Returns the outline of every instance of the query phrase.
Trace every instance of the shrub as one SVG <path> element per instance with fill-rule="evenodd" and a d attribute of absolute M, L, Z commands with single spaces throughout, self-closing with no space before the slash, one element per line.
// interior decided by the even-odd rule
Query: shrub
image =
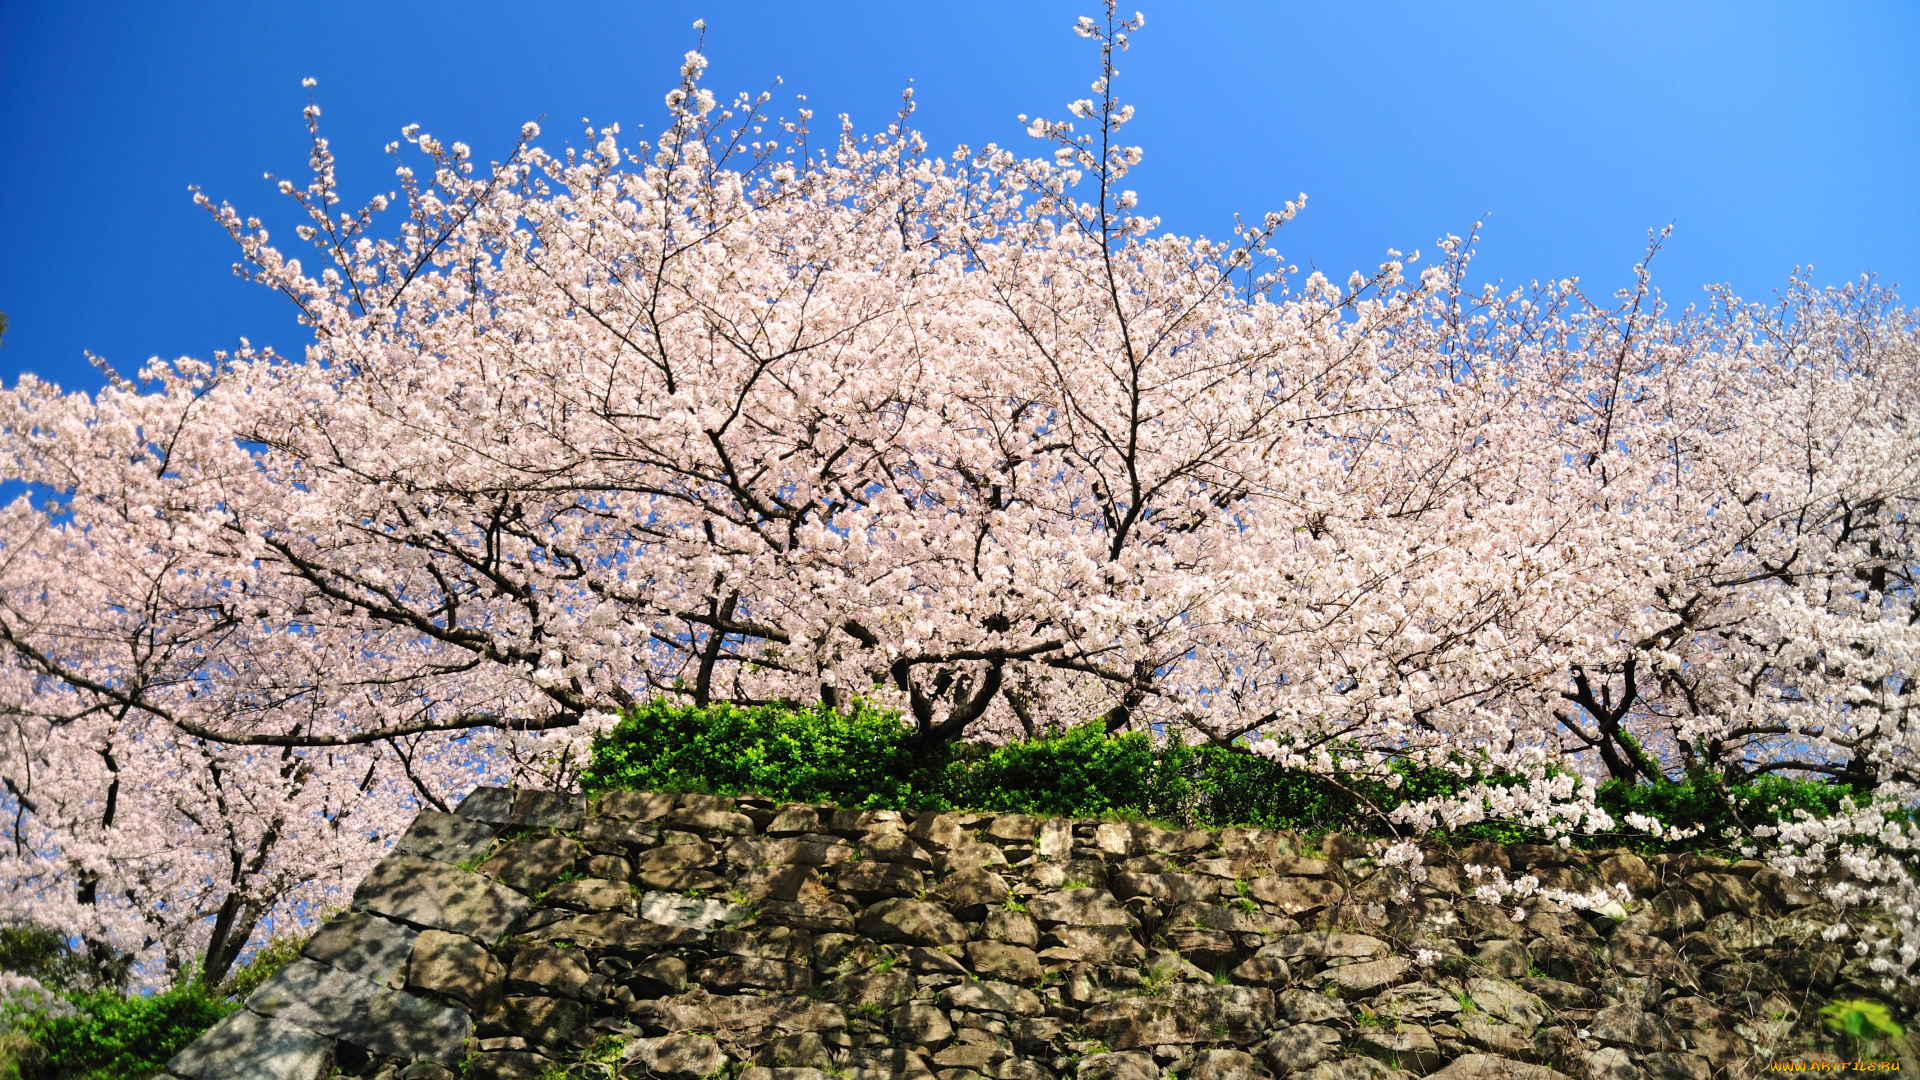
<path fill-rule="evenodd" d="M 306 936 L 290 936 L 273 939 L 257 950 L 250 959 L 223 982 L 220 988 L 222 995 L 241 1002 L 287 964 L 299 956 L 306 943 Z"/>
<path fill-rule="evenodd" d="M 724 704 L 701 708 L 656 698 L 630 711 L 614 729 L 595 739 L 591 761 L 581 783 L 589 792 L 614 788 L 721 793 L 757 792 L 789 801 L 829 801 L 848 807 L 912 807 L 924 804 L 927 797 L 914 788 L 927 772 L 916 761 L 905 729 L 896 716 L 861 704 L 845 715 L 823 705 L 804 710 L 772 705 L 744 709 Z"/>
<path fill-rule="evenodd" d="M 25 1015 L 14 1018 L 16 1041 L 30 1041 L 33 1047 L 18 1055 L 18 1075 L 23 1080 L 125 1080 L 152 1075 L 162 1069 L 169 1058 L 219 1020 L 239 1007 L 196 984 L 159 994 L 123 994 L 106 989 L 67 995 L 72 1011 L 65 1015 Z"/>
<path fill-rule="evenodd" d="M 1329 830 L 1380 831 L 1381 817 L 1402 804 L 1460 792 L 1471 783 L 1446 770 L 1395 763 L 1387 777 L 1349 773 L 1324 776 L 1291 770 L 1269 759 L 1216 745 L 1157 744 L 1145 733 L 1108 734 L 1096 723 L 1042 738 L 996 746 L 966 742 L 927 750 L 913 746 L 910 731 L 895 715 L 863 703 L 845 716 L 829 708 L 693 706 L 656 699 L 629 712 L 615 728 L 596 739 L 583 785 L 591 792 L 620 788 L 762 795 L 787 802 L 830 802 L 846 807 L 928 810 L 963 809 L 1077 817 L 1143 817 L 1198 827 L 1249 826 L 1319 832 Z M 1732 789 L 1742 804 L 1736 814 L 1710 777 L 1636 785 L 1603 784 L 1600 803 L 1617 818 L 1636 811 L 1674 825 L 1708 825 L 1696 847 L 1725 839 L 1741 825 L 1774 822 L 1798 809 L 1829 815 L 1851 790 L 1841 785 L 1768 776 Z M 1457 837 L 1510 843 L 1538 837 L 1527 826 L 1487 821 L 1458 830 Z M 1588 839 L 1615 842 L 1618 835 Z"/>

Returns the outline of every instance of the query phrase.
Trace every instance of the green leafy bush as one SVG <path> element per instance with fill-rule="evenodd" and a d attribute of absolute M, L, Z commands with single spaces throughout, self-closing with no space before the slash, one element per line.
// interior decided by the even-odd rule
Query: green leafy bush
<path fill-rule="evenodd" d="M 1771 774 L 1728 787 L 1712 774 L 1692 773 L 1677 779 L 1635 784 L 1611 779 L 1600 784 L 1598 804 L 1621 822 L 1629 812 L 1647 815 L 1669 825 L 1703 827 L 1703 841 L 1724 840 L 1756 825 L 1777 823 L 1803 809 L 1817 818 L 1836 814 L 1843 798 L 1863 799 L 1866 794 L 1846 784 L 1820 780 L 1804 780 Z"/>
<path fill-rule="evenodd" d="M 27 1014 L 11 1018 L 17 1076 L 22 1080 L 128 1080 L 157 1073 L 171 1056 L 239 1006 L 197 985 L 157 994 L 123 994 L 108 988 L 65 996 L 73 1011 L 67 1015 Z"/>
<path fill-rule="evenodd" d="M 655 698 L 629 712 L 613 730 L 597 738 L 582 785 L 590 792 L 617 788 L 718 793 L 753 792 L 791 801 L 830 801 L 846 807 L 911 807 L 925 804 L 927 796 L 914 788 L 927 774 L 916 763 L 905 729 L 896 716 L 861 704 L 846 715 L 824 706 L 801 710 L 774 705 L 745 709 L 724 705 L 701 708 Z"/>
<path fill-rule="evenodd" d="M 1387 776 L 1351 774 L 1323 776 L 1290 770 L 1266 758 L 1212 745 L 1158 744 L 1140 732 L 1111 735 L 1092 724 L 1052 736 L 999 746 L 964 743 L 930 749 L 913 746 L 910 730 L 893 714 L 863 703 L 845 716 L 829 708 L 694 706 L 656 699 L 631 711 L 615 728 L 596 739 L 583 784 L 590 793 L 617 788 L 735 794 L 752 792 L 782 801 L 829 802 L 848 807 L 927 810 L 962 809 L 1083 817 L 1107 816 L 1145 818 L 1202 827 L 1241 825 L 1319 832 L 1329 830 L 1380 831 L 1382 817 L 1404 803 L 1462 792 L 1470 783 L 1449 771 L 1397 763 Z M 1840 785 L 1770 776 L 1736 787 L 1739 817 L 1710 777 L 1602 787 L 1601 802 L 1616 818 L 1638 811 L 1673 825 L 1710 825 L 1698 843 L 1707 844 L 1739 825 L 1776 821 L 1798 809 L 1829 815 L 1850 790 Z M 1514 842 L 1537 837 L 1522 825 L 1488 821 L 1461 829 L 1460 838 Z M 1587 838 L 1611 843 L 1621 836 Z"/>
<path fill-rule="evenodd" d="M 256 989 L 289 963 L 298 957 L 305 946 L 307 938 L 301 935 L 273 939 L 256 951 L 249 960 L 223 982 L 220 988 L 222 995 L 242 1002 Z"/>

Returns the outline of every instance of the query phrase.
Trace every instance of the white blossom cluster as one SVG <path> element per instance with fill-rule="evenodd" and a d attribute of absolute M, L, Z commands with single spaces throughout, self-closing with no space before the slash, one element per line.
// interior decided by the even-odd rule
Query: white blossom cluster
<path fill-rule="evenodd" d="M 1102 49 L 1092 95 L 1028 129 L 1052 149 L 1033 158 L 993 144 L 932 155 L 909 121 L 815 143 L 808 114 L 769 120 L 764 95 L 720 100 L 700 85 L 705 57 L 689 53 L 653 140 L 590 127 L 574 149 L 544 151 L 537 124 L 496 164 L 410 126 L 395 145 L 395 191 L 347 211 L 314 105 L 310 179 L 280 184 L 300 222 L 282 247 L 261 220 L 199 196 L 241 250 L 237 271 L 288 298 L 313 338 L 300 357 L 256 349 L 152 363 L 90 396 L 26 377 L 0 395 L 0 475 L 34 491 L 0 510 L 0 764 L 9 843 L 0 847 L 0 915 L 26 915 L 140 954 L 153 978 L 222 970 L 248 941 L 337 899 L 418 806 L 446 806 L 480 778 L 570 784 L 592 733 L 650 694 L 703 703 L 873 699 L 900 710 L 920 740 L 1017 737 L 1087 722 L 1245 748 L 1302 770 L 1398 779 L 1397 765 L 1453 771 L 1466 792 L 1397 811 L 1415 829 L 1514 819 L 1558 835 L 1609 828 L 1595 784 L 1699 771 L 1735 781 L 1771 773 L 1841 777 L 1878 793 L 1843 824 L 1801 823 L 1781 833 L 1784 864 L 1895 914 L 1876 956 L 1909 971 L 1915 945 L 1911 828 L 1872 818 L 1917 792 L 1915 545 L 1920 475 L 1920 333 L 1911 314 L 1871 281 L 1825 292 L 1798 281 L 1771 307 L 1716 293 L 1700 308 L 1667 309 L 1646 275 L 1609 302 L 1562 281 L 1511 291 L 1467 286 L 1472 239 L 1446 238 L 1429 266 L 1402 254 L 1343 282 L 1287 267 L 1273 244 L 1305 197 L 1221 240 L 1166 234 L 1121 184 L 1141 150 L 1123 145 L 1113 59 L 1141 23 L 1109 15 L 1080 26 Z"/>

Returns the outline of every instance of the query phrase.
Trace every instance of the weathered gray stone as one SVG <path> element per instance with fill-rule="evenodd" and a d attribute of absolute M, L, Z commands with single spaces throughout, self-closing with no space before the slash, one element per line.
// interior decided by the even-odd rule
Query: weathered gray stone
<path fill-rule="evenodd" d="M 516 1050 L 480 1053 L 467 1066 L 463 1076 L 468 1080 L 531 1080 L 544 1074 L 553 1066 L 553 1060 L 547 1056 L 522 1049 Z"/>
<path fill-rule="evenodd" d="M 582 878 L 558 884 L 547 892 L 542 901 L 546 906 L 588 911 L 633 913 L 637 910 L 636 899 L 632 890 L 625 883 L 596 878 Z"/>
<path fill-rule="evenodd" d="M 713 1037 L 694 1034 L 671 1034 L 660 1037 L 635 1040 L 628 1044 L 621 1056 L 623 1064 L 637 1067 L 640 1075 L 667 1078 L 702 1078 L 716 1075 L 724 1071 L 731 1060 Z"/>
<path fill-rule="evenodd" d="M 907 1001 L 912 995 L 914 984 L 913 977 L 905 971 L 867 971 L 838 978 L 822 987 L 821 996 L 827 1000 L 852 1007 L 891 1008 Z"/>
<path fill-rule="evenodd" d="M 1755 887 L 1784 907 L 1795 908 L 1816 904 L 1820 897 L 1801 879 L 1788 877 L 1773 867 L 1763 867 L 1755 872 L 1750 880 Z"/>
<path fill-rule="evenodd" d="M 1514 984 L 1500 980 L 1475 977 L 1467 982 L 1466 989 L 1475 1005 L 1489 1015 L 1528 1030 L 1538 1026 L 1550 1015 L 1550 1010 L 1540 998 Z"/>
<path fill-rule="evenodd" d="M 536 1047 L 561 1048 L 568 1046 L 586 1024 L 588 1016 L 585 1008 L 575 1000 L 546 996 L 507 996 L 482 1022 L 482 1031 L 512 1032 Z"/>
<path fill-rule="evenodd" d="M 925 879 L 923 874 L 909 866 L 888 862 L 863 861 L 839 867 L 833 877 L 834 886 L 837 890 L 851 894 L 865 903 L 871 903 L 884 898 L 913 896 L 925 889 Z"/>
<path fill-rule="evenodd" d="M 763 1046 L 753 1060 L 758 1064 L 771 1067 L 829 1069 L 834 1065 L 831 1052 L 820 1035 L 814 1032 L 803 1032 L 776 1039 Z"/>
<path fill-rule="evenodd" d="M 1517 980 L 1522 988 L 1533 994 L 1554 1010 L 1592 1008 L 1598 1008 L 1600 1004 L 1599 996 L 1591 990 L 1579 985 L 1555 979 L 1540 977 L 1530 977 Z"/>
<path fill-rule="evenodd" d="M 903 1044 L 939 1047 L 952 1039 L 954 1032 L 946 1013 L 930 1005 L 908 1004 L 895 1009 L 889 1016 L 894 1037 Z"/>
<path fill-rule="evenodd" d="M 1133 935 L 1132 930 L 1125 925 L 1085 926 L 1062 924 L 1051 928 L 1046 936 L 1058 944 L 1081 954 L 1089 963 L 1134 964 L 1145 958 L 1146 950 Z"/>
<path fill-rule="evenodd" d="M 321 1080 L 331 1072 L 334 1054 L 334 1041 L 290 1023 L 242 1010 L 223 1018 L 169 1061 L 167 1067 L 171 1073 L 194 1080 L 227 1080 L 240 1077 L 256 1080 Z"/>
<path fill-rule="evenodd" d="M 1484 1054 L 1467 1054 L 1458 1058 L 1444 1068 L 1430 1074 L 1429 1080 L 1569 1080 L 1565 1075 L 1547 1067 Z"/>
<path fill-rule="evenodd" d="M 1533 957 L 1522 942 L 1509 939 L 1496 939 L 1483 944 L 1475 958 L 1481 970 L 1491 977 L 1507 979 L 1518 979 L 1527 975 L 1533 964 Z"/>
<path fill-rule="evenodd" d="M 1064 890 L 1034 897 L 1027 902 L 1028 912 L 1039 924 L 1065 924 L 1077 926 L 1135 926 L 1138 922 L 1105 889 L 1082 888 Z"/>
<path fill-rule="evenodd" d="M 953 871 L 939 884 L 938 895 L 955 915 L 968 921 L 980 921 L 989 909 L 1002 907 L 1011 895 L 1007 881 L 998 874 L 982 867 L 968 867 Z"/>
<path fill-rule="evenodd" d="M 780 1067 L 750 1066 L 741 1071 L 739 1080 L 832 1080 L 831 1075 L 822 1069 L 813 1067 Z"/>
<path fill-rule="evenodd" d="M 1062 819 L 1049 819 L 1041 823 L 1035 843 L 1036 855 L 1043 859 L 1054 861 L 1062 861 L 1070 857 L 1072 845 L 1072 830 L 1070 822 Z"/>
<path fill-rule="evenodd" d="M 1391 951 L 1387 943 L 1377 938 L 1365 935 L 1327 931 L 1316 931 L 1291 935 L 1263 946 L 1259 954 L 1275 956 L 1291 961 L 1304 960 L 1322 961 L 1337 958 L 1373 959 L 1386 956 Z"/>
<path fill-rule="evenodd" d="M 566 830 L 578 829 L 583 816 L 584 799 L 578 795 L 548 791 L 480 787 L 471 792 L 455 811 L 458 815 L 467 819 L 497 825 L 515 825 Z"/>
<path fill-rule="evenodd" d="M 973 973 L 983 978 L 997 979 L 1025 984 L 1038 983 L 1042 974 L 1041 966 L 1033 949 L 991 941 L 969 942 L 966 949 L 967 962 Z"/>
<path fill-rule="evenodd" d="M 561 874 L 571 869 L 584 854 L 578 842 L 566 837 L 552 836 L 530 836 L 507 842 L 499 847 L 479 868 L 481 872 L 521 892 L 535 893 L 544 889 Z"/>
<path fill-rule="evenodd" d="M 1161 1080 L 1161 1073 L 1150 1054 L 1137 1052 L 1120 1053 L 1097 1053 L 1088 1055 L 1080 1060 L 1077 1067 L 1077 1080 Z"/>
<path fill-rule="evenodd" d="M 632 877 L 632 865 L 626 858 L 616 855 L 596 854 L 588 857 L 582 865 L 585 873 L 590 878 L 617 883 L 626 883 Z"/>
<path fill-rule="evenodd" d="M 1239 1050 L 1216 1049 L 1200 1051 L 1193 1055 L 1187 1076 L 1189 1080 L 1256 1080 L 1267 1075 L 1267 1071 L 1253 1055 Z"/>
<path fill-rule="evenodd" d="M 628 985 L 643 997 L 657 997 L 684 992 L 688 984 L 688 967 L 684 960 L 673 956 L 657 956 L 634 966 L 625 979 Z"/>
<path fill-rule="evenodd" d="M 482 946 L 466 936 L 428 929 L 415 942 L 407 967 L 407 987 L 412 990 L 451 996 L 463 1002 L 474 1015 L 484 1015 L 497 1004 L 504 991 L 505 966 Z"/>
<path fill-rule="evenodd" d="M 1645 1052 L 1669 1049 L 1674 1041 L 1665 1023 L 1635 1005 L 1623 1004 L 1601 1008 L 1587 1025 L 1591 1037 L 1599 1041 Z"/>
<path fill-rule="evenodd" d="M 1289 1020 L 1297 1024 L 1312 1024 L 1333 1021 L 1345 1022 L 1351 1019 L 1351 1008 L 1340 1000 L 1321 994 L 1296 989 L 1282 992 L 1278 997 L 1278 1004 Z"/>
<path fill-rule="evenodd" d="M 566 942 L 625 955 L 654 953 L 661 949 L 686 945 L 701 940 L 702 932 L 688 928 L 671 926 L 615 913 L 595 913 L 566 918 L 538 929 L 527 936 L 539 942 Z"/>
<path fill-rule="evenodd" d="M 638 906 L 639 915 L 644 920 L 665 926 L 704 931 L 738 920 L 743 914 L 741 907 L 719 899 L 687 896 L 664 892 L 650 892 L 643 895 Z"/>
<path fill-rule="evenodd" d="M 670 1030 L 710 1031 L 727 1044 L 755 1048 L 780 1036 L 806 1031 L 823 1033 L 842 1030 L 848 1025 L 844 1012 L 837 1006 L 801 997 L 778 995 L 723 997 L 689 993 L 678 998 L 639 1002 L 629 1010 L 630 1014 Z"/>
<path fill-rule="evenodd" d="M 931 870 L 933 865 L 931 856 L 926 849 L 906 834 L 895 831 L 872 831 L 864 834 L 859 842 L 864 861 L 872 861 L 902 865 L 921 871 Z"/>
<path fill-rule="evenodd" d="M 1309 1080 L 1403 1080 L 1406 1074 L 1376 1059 L 1365 1056 L 1355 1056 L 1322 1062 L 1303 1074 L 1294 1074 Z"/>
<path fill-rule="evenodd" d="M 675 806 L 678 797 L 672 793 L 619 790 L 605 793 L 597 799 L 594 809 L 595 813 L 609 817 L 631 821 L 649 822 L 666 816 Z"/>
<path fill-rule="evenodd" d="M 777 960 L 788 963 L 809 964 L 814 956 L 814 938 L 809 932 L 781 926 L 773 926 L 750 931 L 738 930 L 725 930 L 714 932 L 711 943 L 716 951 L 741 956 Z"/>
<path fill-rule="evenodd" d="M 385 984 L 405 966 L 419 930 L 364 912 L 347 912 L 330 919 L 317 930 L 302 950 L 302 956 L 363 977 L 374 983 Z"/>
<path fill-rule="evenodd" d="M 407 830 L 394 845 L 393 851 L 451 863 L 465 862 L 483 854 L 492 842 L 496 831 L 492 825 L 453 814 L 426 810 L 419 813 Z"/>
<path fill-rule="evenodd" d="M 965 870 L 980 869 L 989 870 L 1008 866 L 1008 861 L 1003 852 L 995 845 L 970 841 L 963 841 L 933 859 L 935 872 L 944 878 Z"/>
<path fill-rule="evenodd" d="M 1285 876 L 1256 878 L 1248 883 L 1249 894 L 1258 901 L 1276 906 L 1289 915 L 1296 915 L 1332 906 L 1344 899 L 1345 891 L 1340 885 L 1323 877 Z"/>
<path fill-rule="evenodd" d="M 1082 1021 L 1083 1029 L 1117 1049 L 1202 1042 L 1229 1042 L 1243 1046 L 1257 1042 L 1272 1026 L 1275 1014 L 1272 992 L 1263 988 L 1182 983 L 1167 988 L 1161 995 L 1150 998 L 1129 998 L 1084 1010 Z"/>
<path fill-rule="evenodd" d="M 920 1055 L 904 1048 L 851 1050 L 846 1057 L 848 1080 L 933 1080 L 933 1073 L 925 1059 Z"/>
<path fill-rule="evenodd" d="M 1230 975 L 1236 982 L 1275 988 L 1282 987 L 1291 982 L 1292 976 L 1287 962 L 1279 956 L 1255 956 L 1244 961 L 1232 969 Z"/>
<path fill-rule="evenodd" d="M 1439 1065 L 1442 1059 L 1437 1043 L 1426 1028 L 1412 1024 L 1397 1024 L 1390 1026 L 1376 1026 L 1365 1028 L 1357 1033 L 1354 1043 L 1359 1052 L 1394 1066 L 1423 1075 Z"/>
<path fill-rule="evenodd" d="M 445 1062 L 458 1061 L 472 1025 L 465 1011 L 376 984 L 335 968 L 304 958 L 287 965 L 249 996 L 246 1005 L 254 1011 L 389 1056 Z"/>
<path fill-rule="evenodd" d="M 1030 948 L 1037 948 L 1039 944 L 1039 933 L 1037 925 L 1027 912 L 996 909 L 987 912 L 981 934 L 985 939 Z"/>
<path fill-rule="evenodd" d="M 705 868 L 716 860 L 715 849 L 703 842 L 688 844 L 673 844 L 646 850 L 635 859 L 633 880 L 644 888 L 675 891 L 712 888 L 724 885 L 725 879 Z"/>
<path fill-rule="evenodd" d="M 1603 860 L 1596 869 L 1602 882 L 1608 885 L 1626 885 L 1635 896 L 1650 896 L 1658 886 L 1658 878 L 1644 860 L 1637 855 L 1627 852 L 1623 852 Z"/>
<path fill-rule="evenodd" d="M 1642 1072 L 1625 1051 L 1614 1047 L 1605 1047 L 1584 1056 L 1584 1063 L 1587 1080 L 1641 1080 Z"/>
<path fill-rule="evenodd" d="M 821 828 L 820 815 L 815 807 L 804 804 L 784 804 L 776 808 L 775 815 L 765 830 L 766 835 L 775 837 L 817 833 Z"/>
<path fill-rule="evenodd" d="M 1379 959 L 1363 961 L 1329 968 L 1324 972 L 1325 983 L 1334 988 L 1345 998 L 1367 997 L 1405 980 L 1413 969 L 1412 962 L 1400 956 L 1387 956 Z"/>
<path fill-rule="evenodd" d="M 805 993 L 812 988 L 812 971 L 806 966 L 770 959 L 737 955 L 722 957 L 701 970 L 696 978 L 712 993 L 734 993 L 744 988 L 762 989 L 782 993 Z"/>
<path fill-rule="evenodd" d="M 1376 1010 L 1384 1012 L 1395 1019 L 1424 1021 L 1436 1019 L 1445 1020 L 1461 1012 L 1461 1005 L 1450 993 L 1429 983 L 1415 982 L 1392 988 L 1378 995 L 1372 1003 Z"/>
<path fill-rule="evenodd" d="M 1687 1052 L 1664 1051 L 1649 1053 L 1640 1058 L 1643 1074 L 1649 1080 L 1709 1080 L 1712 1074 L 1711 1063 L 1704 1056 Z"/>
<path fill-rule="evenodd" d="M 1206 903 L 1186 903 L 1175 909 L 1166 917 L 1163 928 L 1194 927 L 1231 933 L 1278 934 L 1292 934 L 1299 931 L 1299 925 L 1293 920 L 1271 915 L 1257 909 L 1249 910 L 1241 905 L 1229 906 Z"/>
<path fill-rule="evenodd" d="M 592 974 L 581 949 L 564 949 L 544 944 L 532 944 L 519 948 L 507 975 L 507 989 L 513 993 L 530 996 L 580 998 Z"/>
<path fill-rule="evenodd" d="M 1340 1033 L 1335 1028 L 1309 1023 L 1296 1023 L 1276 1034 L 1266 1043 L 1265 1052 L 1276 1073 L 1283 1074 L 1308 1070 L 1339 1055 L 1342 1041 Z"/>
<path fill-rule="evenodd" d="M 763 924 L 781 925 L 818 932 L 850 932 L 855 928 L 852 913 L 844 904 L 830 902 L 784 902 L 768 900 L 758 904 L 759 921 Z"/>
<path fill-rule="evenodd" d="M 951 1009 L 956 1008 L 979 1012 L 990 1012 L 1011 1015 L 1038 1016 L 1045 1010 L 1041 1000 L 1032 992 L 1008 983 L 988 980 L 980 980 L 963 983 L 943 990 L 938 997 L 939 1005 Z"/>
<path fill-rule="evenodd" d="M 1524 1029 L 1481 1013 L 1470 1013 L 1458 1017 L 1456 1021 L 1468 1043 L 1489 1053 L 1505 1057 L 1517 1057 L 1532 1052 L 1533 1042 Z"/>
<path fill-rule="evenodd" d="M 405 855 L 389 855 L 376 864 L 354 893 L 352 907 L 423 927 L 465 934 L 484 941 L 496 941 L 531 907 L 527 897 L 483 876 L 436 861 Z"/>
<path fill-rule="evenodd" d="M 941 907 L 925 901 L 903 898 L 892 898 L 869 907 L 859 921 L 860 933 L 879 941 L 916 945 L 939 945 L 963 943 L 968 939 L 967 932 L 955 918 Z"/>
<path fill-rule="evenodd" d="M 1194 964 L 1209 970 L 1215 970 L 1231 964 L 1241 954 L 1235 936 L 1225 930 L 1172 926 L 1162 930 L 1162 936 L 1169 946 Z"/>
<path fill-rule="evenodd" d="M 716 809 L 695 809 L 683 807 L 669 814 L 662 820 L 668 826 L 715 837 L 752 836 L 757 832 L 751 818 L 742 813 Z"/>

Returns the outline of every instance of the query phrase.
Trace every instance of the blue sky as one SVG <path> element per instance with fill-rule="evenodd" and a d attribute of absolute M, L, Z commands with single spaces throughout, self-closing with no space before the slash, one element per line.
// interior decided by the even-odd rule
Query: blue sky
<path fill-rule="evenodd" d="M 1874 271 L 1920 303 L 1920 3 L 1881 3 L 1236 3 L 1183 0 L 1147 7 L 1148 24 L 1122 62 L 1121 93 L 1140 108 L 1131 132 L 1148 154 L 1129 181 L 1172 230 L 1223 235 L 1235 211 L 1256 215 L 1305 190 L 1309 209 L 1280 238 L 1287 259 L 1338 273 L 1375 266 L 1388 247 L 1432 251 L 1434 238 L 1487 216 L 1479 271 L 1508 282 L 1573 275 L 1603 294 L 1627 282 L 1649 227 L 1676 226 L 1655 278 L 1671 300 L 1692 301 L 1709 281 L 1764 299 L 1803 263 L 1824 283 Z M 884 125 L 911 79 L 934 147 L 995 142 L 1040 152 L 1013 119 L 1019 112 L 1058 117 L 1093 77 L 1094 52 L 1067 28 L 1092 2 L 1011 3 L 362 3 L 57 3 L 0 0 L 0 309 L 11 316 L 0 378 L 29 370 L 76 388 L 98 386 L 86 349 L 129 371 L 154 354 L 207 356 L 243 336 L 296 353 L 301 338 L 283 302 L 232 277 L 230 242 L 189 200 L 189 183 L 272 221 L 288 222 L 262 172 L 300 177 L 305 155 L 300 78 L 313 75 L 349 194 L 357 198 L 392 186 L 380 149 L 406 122 L 497 154 L 525 120 L 542 118 L 549 148 L 579 140 L 580 117 L 654 130 L 696 17 L 708 21 L 709 86 L 719 93 L 785 81 L 779 105 L 804 92 L 823 119 L 848 111 L 865 130 Z"/>

